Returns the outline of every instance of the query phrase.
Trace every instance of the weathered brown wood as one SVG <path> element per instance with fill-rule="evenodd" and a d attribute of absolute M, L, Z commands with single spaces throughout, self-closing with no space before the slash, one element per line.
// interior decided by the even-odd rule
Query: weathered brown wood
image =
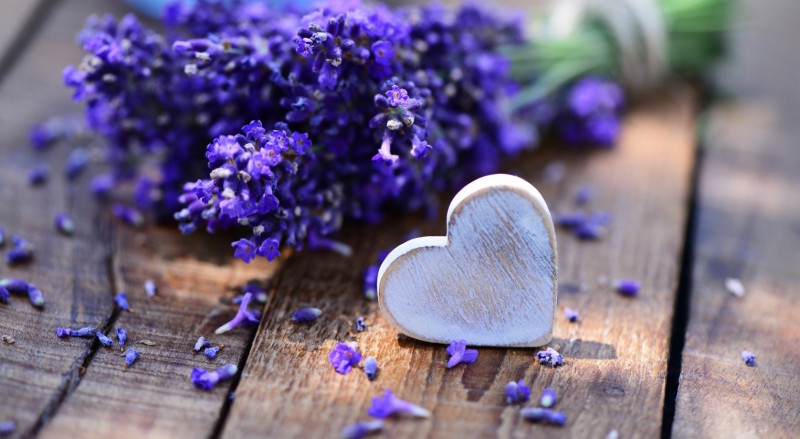
<path fill-rule="evenodd" d="M 746 91 L 749 97 L 713 107 L 699 183 L 698 220 L 695 236 L 696 248 L 690 311 L 673 432 L 673 437 L 751 437 L 796 438 L 800 433 L 800 321 L 796 315 L 799 308 L 800 226 L 800 163 L 797 116 L 800 104 L 796 73 L 800 67 L 800 54 L 792 43 L 797 27 L 794 19 L 800 11 L 798 2 L 744 2 L 748 28 L 738 34 L 734 61 L 724 75 L 733 90 Z M 724 280 L 729 277 L 741 279 L 746 291 L 742 299 L 727 293 Z M 746 349 L 757 355 L 757 367 L 747 367 L 739 354 Z"/>
<path fill-rule="evenodd" d="M 60 73 L 64 65 L 76 59 L 80 52 L 73 43 L 76 30 L 85 18 L 86 10 L 82 4 L 61 4 L 0 85 L 0 157 L 0 223 L 8 233 L 18 234 L 36 246 L 33 263 L 17 267 L 8 267 L 3 260 L 0 266 L 0 277 L 19 277 L 37 284 L 45 294 L 46 302 L 43 311 L 33 308 L 26 297 L 15 296 L 8 305 L 0 305 L 0 333 L 12 336 L 17 343 L 0 345 L 0 420 L 15 420 L 20 435 L 29 433 L 58 407 L 62 399 L 79 381 L 83 365 L 90 359 L 93 341 L 82 339 L 59 340 L 53 331 L 56 326 L 90 326 L 103 327 L 111 316 L 113 307 L 108 271 L 110 229 L 106 214 L 97 207 L 91 197 L 85 196 L 86 177 L 81 178 L 74 184 L 65 183 L 63 164 L 70 148 L 62 147 L 45 154 L 37 154 L 28 147 L 28 129 L 32 123 L 70 109 L 69 93 L 61 84 Z M 27 172 L 33 165 L 43 161 L 51 165 L 51 177 L 47 186 L 34 188 L 28 185 Z M 52 219 L 57 211 L 67 212 L 75 218 L 76 229 L 74 237 L 64 237 L 55 232 Z M 0 254 L 4 260 L 8 245 Z"/>
<path fill-rule="evenodd" d="M 564 354 L 566 365 L 555 370 L 539 365 L 533 357 L 537 349 L 481 349 L 477 363 L 445 370 L 447 355 L 444 347 L 399 337 L 377 311 L 377 305 L 362 299 L 362 271 L 380 250 L 397 245 L 412 228 L 419 227 L 424 234 L 443 234 L 444 219 L 432 223 L 417 217 L 401 217 L 379 227 L 350 226 L 344 239 L 355 244 L 355 255 L 350 259 L 334 254 L 300 253 L 288 261 L 271 295 L 223 431 L 223 437 L 331 437 L 347 424 L 366 419 L 371 398 L 389 387 L 398 395 L 431 410 L 434 416 L 427 420 L 390 420 L 385 428 L 391 437 L 468 437 L 479 436 L 530 437 L 544 434 L 560 436 L 601 437 L 616 429 L 621 437 L 653 437 L 660 433 L 668 344 L 694 147 L 692 93 L 678 86 L 628 117 L 620 147 L 610 151 L 570 151 L 565 149 L 541 151 L 518 160 L 510 171 L 534 183 L 554 210 L 571 209 L 572 194 L 581 183 L 593 184 L 597 195 L 591 207 L 612 212 L 615 220 L 608 237 L 597 243 L 580 242 L 563 230 L 558 237 L 561 294 L 552 347 Z M 556 388 L 562 400 L 558 406 L 570 419 L 562 429 L 531 424 L 520 418 L 519 407 L 504 404 L 504 385 L 524 377 L 536 396 L 547 386 Z M 375 356 L 382 368 L 376 380 L 370 383 L 360 369 L 343 376 L 336 374 L 326 358 L 337 341 L 355 340 L 364 356 Z M 642 280 L 643 289 L 640 298 L 626 299 L 612 291 L 608 280 L 624 277 Z M 561 184 L 545 184 L 540 177 L 545 161 L 562 159 L 567 168 L 567 179 Z M 294 324 L 289 320 L 294 309 L 311 305 L 322 308 L 323 316 L 309 325 Z M 581 310 L 581 323 L 569 324 L 560 312 L 564 305 Z M 367 317 L 368 332 L 353 334 L 352 323 L 359 314 Z"/>

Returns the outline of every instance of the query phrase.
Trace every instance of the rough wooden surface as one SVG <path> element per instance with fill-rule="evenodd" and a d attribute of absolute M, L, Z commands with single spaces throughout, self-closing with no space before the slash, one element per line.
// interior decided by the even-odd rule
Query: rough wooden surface
<path fill-rule="evenodd" d="M 598 242 L 580 242 L 562 230 L 558 236 L 561 290 L 552 346 L 564 355 L 566 364 L 558 369 L 545 368 L 534 361 L 535 349 L 480 349 L 477 363 L 445 370 L 447 355 L 443 346 L 400 338 L 379 314 L 376 305 L 362 299 L 361 273 L 380 250 L 397 245 L 411 228 L 422 225 L 422 234 L 443 234 L 444 221 L 425 222 L 418 218 L 402 218 L 376 228 L 351 227 L 344 236 L 357 245 L 351 260 L 334 254 L 298 254 L 286 264 L 273 291 L 253 345 L 222 435 L 228 437 L 329 437 L 351 422 L 364 419 L 372 397 L 390 387 L 396 394 L 433 411 L 429 420 L 390 420 L 385 430 L 392 437 L 465 437 L 482 436 L 523 437 L 546 434 L 561 437 L 601 437 L 615 428 L 622 437 L 653 437 L 660 432 L 668 344 L 693 154 L 693 107 L 691 93 L 684 89 L 673 89 L 659 98 L 656 105 L 641 106 L 628 117 L 620 147 L 612 151 L 543 151 L 518 161 L 511 171 L 534 183 L 554 210 L 571 209 L 573 192 L 583 183 L 593 184 L 597 195 L 591 208 L 613 212 L 615 220 L 606 239 Z M 519 407 L 504 404 L 504 385 L 524 377 L 536 396 L 547 386 L 555 387 L 562 399 L 558 407 L 570 418 L 563 429 L 530 424 L 519 417 Z M 338 375 L 328 363 L 328 353 L 337 341 L 355 341 L 364 355 L 376 357 L 382 369 L 373 383 L 358 369 L 345 376 Z M 613 292 L 607 281 L 624 277 L 642 280 L 641 298 L 627 299 Z M 568 178 L 560 184 L 543 184 L 540 178 L 545 161 L 564 160 Z M 323 317 L 308 325 L 291 324 L 289 317 L 297 307 L 314 305 L 323 309 Z M 581 323 L 569 324 L 560 312 L 564 305 L 581 310 Z M 354 334 L 351 323 L 362 314 L 370 325 L 366 333 Z"/>
<path fill-rule="evenodd" d="M 690 313 L 673 432 L 673 437 L 751 437 L 796 438 L 800 433 L 800 321 L 796 315 L 800 307 L 800 272 L 800 174 L 800 149 L 797 142 L 800 132 L 797 120 L 800 103 L 796 72 L 800 69 L 800 56 L 796 43 L 796 21 L 800 8 L 798 2 L 746 2 L 744 13 L 749 26 L 737 33 L 737 50 L 725 81 L 738 95 L 737 101 L 716 105 L 711 114 L 699 187 L 698 223 L 695 234 L 696 248 Z M 724 283 L 727 277 L 739 278 L 747 291 L 741 300 L 726 291 Z M 746 367 L 740 355 L 745 348 L 757 355 L 757 367 Z"/>
<path fill-rule="evenodd" d="M 43 5 L 47 5 L 47 0 L 4 0 L 0 6 L 0 72 L 5 71 L 4 64 L 13 64 L 15 51 L 23 50 L 25 48 L 17 46 L 24 44 L 24 41 L 27 37 L 24 32 L 25 28 L 34 25 L 32 21 L 38 9 Z M 30 30 L 35 31 L 32 27 Z"/>

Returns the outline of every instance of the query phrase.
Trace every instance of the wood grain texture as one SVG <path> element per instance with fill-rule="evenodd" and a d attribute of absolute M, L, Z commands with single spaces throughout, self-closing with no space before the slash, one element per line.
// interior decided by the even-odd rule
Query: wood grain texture
<path fill-rule="evenodd" d="M 747 437 L 796 438 L 800 433 L 800 304 L 800 191 L 800 158 L 798 114 L 800 102 L 796 73 L 800 67 L 800 57 L 795 40 L 800 3 L 783 1 L 742 2 L 749 26 L 737 32 L 734 61 L 724 73 L 728 86 L 739 93 L 739 99 L 712 108 L 699 186 L 698 219 L 695 236 L 696 248 L 690 311 L 673 431 L 673 437 Z M 740 299 L 726 291 L 724 280 L 729 277 L 740 279 L 746 291 Z M 757 355 L 757 367 L 746 367 L 739 353 L 746 349 Z"/>
<path fill-rule="evenodd" d="M 4 0 L 0 6 L 0 63 L 3 64 L 14 61 L 10 55 L 15 50 L 22 49 L 14 46 L 25 43 L 24 39 L 28 37 L 24 32 L 25 28 L 31 24 L 31 21 L 39 7 L 46 4 L 47 0 Z"/>
<path fill-rule="evenodd" d="M 565 356 L 565 366 L 555 369 L 543 367 L 534 360 L 535 349 L 481 348 L 477 363 L 445 369 L 447 357 L 444 347 L 399 337 L 378 312 L 376 304 L 363 300 L 361 273 L 380 250 L 395 247 L 412 228 L 419 227 L 424 235 L 444 234 L 443 218 L 431 223 L 416 217 L 398 217 L 379 227 L 352 225 L 343 238 L 355 244 L 355 253 L 350 259 L 335 254 L 300 253 L 287 262 L 271 295 L 223 431 L 223 437 L 331 437 L 346 425 L 365 418 L 371 399 L 390 387 L 396 394 L 434 412 L 428 420 L 389 420 L 385 431 L 389 437 L 551 437 L 602 437 L 614 428 L 621 437 L 654 437 L 660 432 L 668 345 L 693 155 L 693 99 L 690 91 L 678 86 L 628 116 L 619 148 L 608 151 L 544 150 L 515 161 L 510 171 L 535 184 L 553 210 L 571 209 L 571 197 L 580 184 L 593 184 L 597 195 L 591 207 L 613 212 L 615 220 L 608 236 L 600 242 L 581 243 L 564 231 L 558 233 L 561 290 L 552 346 Z M 523 377 L 537 396 L 547 385 L 556 388 L 561 398 L 558 406 L 570 419 L 562 429 L 531 424 L 519 418 L 519 407 L 504 404 L 504 385 Z M 328 362 L 328 352 L 339 341 L 356 341 L 363 355 L 377 357 L 381 370 L 373 383 L 358 369 L 345 376 L 336 374 Z M 640 298 L 627 299 L 613 292 L 608 280 L 622 277 L 639 279 L 643 286 Z M 567 179 L 557 184 L 544 184 L 540 177 L 545 162 L 558 159 L 567 166 Z M 322 308 L 323 316 L 308 325 L 292 324 L 289 315 L 298 308 L 311 305 Z M 581 311 L 581 322 L 571 325 L 559 313 L 564 304 Z M 366 316 L 368 331 L 355 335 L 351 326 L 358 315 Z"/>
<path fill-rule="evenodd" d="M 3 260 L 0 264 L 0 277 L 18 277 L 36 283 L 44 293 L 46 301 L 43 311 L 33 308 L 26 297 L 15 296 L 9 305 L 0 304 L 0 332 L 16 339 L 13 345 L 0 344 L 0 420 L 15 420 L 19 435 L 29 434 L 58 407 L 64 395 L 77 385 L 84 365 L 92 355 L 93 340 L 55 338 L 54 327 L 105 326 L 112 313 L 113 304 L 108 273 L 110 227 L 107 216 L 85 193 L 87 177 L 80 178 L 73 184 L 67 183 L 63 175 L 63 164 L 70 148 L 64 147 L 39 155 L 28 147 L 28 129 L 32 123 L 71 109 L 68 92 L 61 83 L 60 73 L 64 66 L 78 57 L 80 52 L 73 42 L 75 31 L 85 18 L 86 8 L 61 6 L 51 17 L 0 85 L 0 134 L 0 223 L 8 233 L 18 234 L 35 245 L 34 261 L 26 266 L 8 267 Z M 51 181 L 44 187 L 29 187 L 26 174 L 34 164 L 47 162 L 51 168 Z M 76 224 L 75 236 L 66 237 L 54 232 L 53 217 L 60 210 L 72 215 Z M 0 254 L 4 260 L 8 245 Z"/>
<path fill-rule="evenodd" d="M 557 262 L 555 233 L 548 208 L 538 191 L 522 179 L 508 175 L 496 174 L 476 180 L 459 191 L 450 204 L 447 216 L 447 236 L 429 236 L 412 239 L 395 248 L 382 263 L 378 277 L 378 300 L 383 317 L 401 332 L 418 340 L 447 344 L 455 340 L 465 340 L 468 345 L 481 346 L 524 347 L 541 346 L 551 341 L 557 293 Z"/>

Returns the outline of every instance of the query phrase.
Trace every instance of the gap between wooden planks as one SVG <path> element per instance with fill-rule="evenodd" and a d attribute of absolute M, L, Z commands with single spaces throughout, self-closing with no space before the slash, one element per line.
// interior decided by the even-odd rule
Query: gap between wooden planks
<path fill-rule="evenodd" d="M 377 305 L 363 300 L 361 272 L 381 250 L 399 244 L 405 234 L 417 226 L 425 234 L 444 234 L 444 221 L 428 222 L 418 217 L 394 217 L 379 227 L 349 226 L 343 238 L 355 245 L 355 254 L 349 259 L 334 254 L 300 253 L 288 261 L 270 297 L 222 433 L 223 437 L 330 437 L 355 420 L 366 420 L 370 399 L 389 387 L 398 395 L 433 411 L 429 420 L 391 419 L 385 429 L 390 437 L 528 437 L 542 434 L 577 437 L 599 437 L 615 429 L 621 437 L 654 437 L 660 433 L 668 347 L 694 151 L 694 93 L 678 85 L 628 115 L 620 145 L 612 151 L 550 150 L 529 154 L 516 161 L 508 170 L 536 184 L 554 211 L 573 209 L 571 197 L 580 184 L 589 183 L 597 190 L 591 207 L 615 215 L 609 235 L 601 242 L 580 242 L 562 230 L 558 236 L 561 291 L 552 346 L 565 355 L 566 366 L 554 370 L 535 363 L 535 349 L 481 349 L 477 363 L 447 370 L 445 347 L 399 337 L 377 311 Z M 504 385 L 521 377 L 531 386 L 535 399 L 546 386 L 555 387 L 561 400 L 558 406 L 570 419 L 562 429 L 530 424 L 519 417 L 519 407 L 504 404 Z M 328 353 L 337 341 L 356 341 L 363 355 L 377 357 L 381 370 L 373 383 L 358 368 L 346 376 L 337 375 L 327 361 Z M 629 300 L 611 291 L 610 280 L 625 277 L 643 281 L 641 297 Z M 562 160 L 567 167 L 567 177 L 561 184 L 545 184 L 540 177 L 543 166 L 551 160 Z M 322 308 L 324 316 L 309 325 L 295 325 L 288 320 L 294 309 L 311 305 Z M 569 324 L 561 313 L 565 304 L 581 311 L 581 323 Z M 359 314 L 365 316 L 370 329 L 354 335 L 351 324 Z"/>

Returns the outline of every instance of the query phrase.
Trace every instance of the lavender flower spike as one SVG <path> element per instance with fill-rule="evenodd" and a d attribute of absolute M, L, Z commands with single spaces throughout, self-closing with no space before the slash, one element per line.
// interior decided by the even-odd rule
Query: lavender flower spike
<path fill-rule="evenodd" d="M 374 380 L 377 374 L 378 366 L 377 360 L 373 357 L 368 357 L 365 361 L 364 366 L 364 370 L 366 375 L 370 381 Z"/>
<path fill-rule="evenodd" d="M 554 389 L 548 387 L 544 389 L 540 398 L 540 405 L 543 407 L 548 408 L 552 407 L 556 404 L 557 400 L 557 395 Z"/>
<path fill-rule="evenodd" d="M 214 388 L 218 382 L 227 380 L 234 376 L 238 372 L 238 367 L 233 364 L 227 364 L 214 371 L 210 372 L 204 369 L 195 367 L 191 372 L 190 379 L 195 386 L 203 390 L 210 390 Z"/>
<path fill-rule="evenodd" d="M 565 413 L 551 410 L 546 408 L 533 407 L 529 407 L 521 410 L 522 417 L 530 421 L 548 423 L 563 426 L 567 419 Z"/>
<path fill-rule="evenodd" d="M 379 419 L 363 422 L 358 422 L 349 426 L 342 430 L 341 434 L 344 439 L 360 439 L 370 434 L 381 431 L 384 426 L 384 421 Z"/>
<path fill-rule="evenodd" d="M 549 347 L 545 350 L 536 353 L 536 357 L 540 362 L 542 364 L 546 364 L 548 363 L 555 367 L 563 364 L 563 356 L 553 349 Z"/>
<path fill-rule="evenodd" d="M 113 343 L 112 339 L 108 337 L 100 331 L 96 331 L 96 335 L 102 345 L 106 347 L 110 347 Z"/>
<path fill-rule="evenodd" d="M 615 284 L 615 288 L 617 292 L 624 296 L 630 297 L 634 297 L 638 296 L 640 289 L 640 284 L 638 281 L 627 279 L 620 279 Z"/>
<path fill-rule="evenodd" d="M 134 349 L 130 348 L 126 351 L 125 356 L 125 361 L 126 367 L 130 366 L 140 357 L 139 352 Z"/>
<path fill-rule="evenodd" d="M 68 236 L 73 234 L 75 229 L 75 225 L 73 220 L 69 216 L 64 213 L 58 213 L 54 219 L 55 228 L 61 233 Z"/>
<path fill-rule="evenodd" d="M 116 333 L 120 349 L 122 349 L 125 343 L 127 338 L 127 334 L 125 330 L 121 327 L 116 329 Z"/>
<path fill-rule="evenodd" d="M 391 390 L 386 387 L 384 396 L 373 397 L 371 406 L 368 410 L 368 415 L 378 418 L 384 419 L 397 412 L 406 413 L 418 417 L 430 417 L 431 413 L 427 410 L 423 408 L 394 396 Z"/>
<path fill-rule="evenodd" d="M 154 281 L 150 279 L 149 279 L 144 282 L 144 289 L 148 297 L 153 297 L 155 296 L 157 292 L 157 288 Z"/>
<path fill-rule="evenodd" d="M 461 340 L 459 341 L 453 341 L 446 350 L 451 356 L 447 364 L 447 368 L 451 368 L 460 363 L 474 363 L 478 356 L 478 351 L 473 349 L 466 349 L 466 340 Z"/>
<path fill-rule="evenodd" d="M 202 349 L 211 345 L 211 343 L 202 336 L 200 336 L 197 341 L 194 347 L 195 352 L 199 352 Z"/>
<path fill-rule="evenodd" d="M 34 306 L 40 308 L 44 306 L 45 300 L 42 291 L 38 287 L 33 284 L 28 284 L 28 293 L 30 301 Z"/>
<path fill-rule="evenodd" d="M 345 343 L 339 342 L 335 348 L 331 350 L 329 357 L 329 361 L 336 371 L 336 372 L 344 375 L 350 372 L 353 366 L 357 365 L 362 360 L 362 354 L 358 351 L 356 346 Z"/>
<path fill-rule="evenodd" d="M 15 421 L 11 420 L 7 420 L 7 421 L 0 422 L 0 436 L 10 435 L 16 431 L 16 425 Z"/>
<path fill-rule="evenodd" d="M 255 313 L 247 310 L 248 305 L 252 298 L 252 293 L 248 292 L 243 295 L 242 301 L 235 317 L 230 321 L 216 329 L 215 334 L 221 334 L 229 331 L 244 323 L 247 324 L 253 324 L 258 323 L 259 320 Z"/>
<path fill-rule="evenodd" d="M 741 354 L 743 360 L 747 366 L 754 367 L 756 366 L 756 357 L 752 352 L 745 350 L 743 350 Z"/>
<path fill-rule="evenodd" d="M 310 322 L 317 319 L 323 312 L 318 308 L 308 307 L 310 308 L 302 308 L 296 311 L 292 316 L 292 321 L 299 323 L 303 323 Z"/>
<path fill-rule="evenodd" d="M 127 298 L 127 294 L 124 292 L 120 292 L 115 296 L 114 300 L 118 307 L 123 310 L 127 311 L 130 307 Z"/>

